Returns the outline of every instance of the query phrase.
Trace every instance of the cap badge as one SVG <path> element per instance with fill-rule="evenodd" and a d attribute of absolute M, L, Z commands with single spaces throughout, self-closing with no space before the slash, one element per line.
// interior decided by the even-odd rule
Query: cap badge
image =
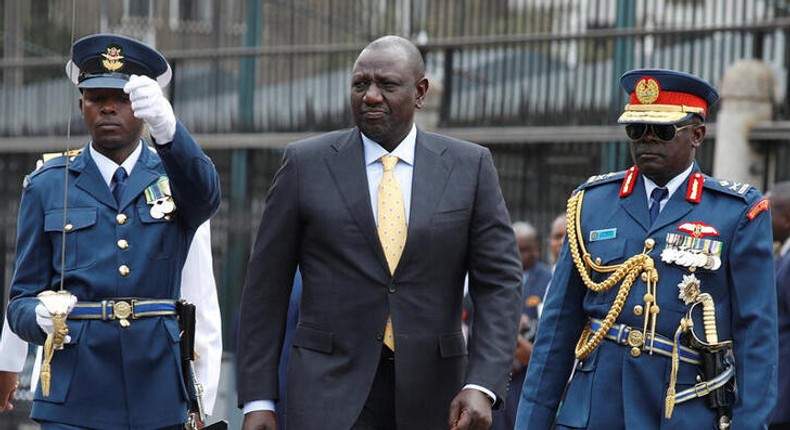
<path fill-rule="evenodd" d="M 637 82 L 635 88 L 635 94 L 638 101 L 643 104 L 652 104 L 659 98 L 660 88 L 658 81 L 650 77 L 644 77 Z"/>
<path fill-rule="evenodd" d="M 102 61 L 102 65 L 109 71 L 113 72 L 118 70 L 122 68 L 124 64 L 121 60 L 125 58 L 121 54 L 122 50 L 120 46 L 114 44 L 108 46 L 105 53 L 102 53 L 101 56 L 105 58 Z"/>

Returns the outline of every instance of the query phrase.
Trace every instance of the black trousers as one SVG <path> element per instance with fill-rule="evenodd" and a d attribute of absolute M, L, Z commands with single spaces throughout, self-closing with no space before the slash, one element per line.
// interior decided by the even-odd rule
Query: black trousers
<path fill-rule="evenodd" d="M 385 346 L 382 346 L 382 353 L 375 378 L 370 390 L 370 392 L 362 411 L 356 421 L 350 430 L 397 430 L 395 415 L 395 401 L 394 397 L 395 387 L 395 378 L 394 353 Z"/>

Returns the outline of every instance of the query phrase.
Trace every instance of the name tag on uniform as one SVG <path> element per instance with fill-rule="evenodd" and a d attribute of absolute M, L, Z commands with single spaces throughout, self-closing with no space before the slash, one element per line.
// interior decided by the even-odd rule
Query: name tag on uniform
<path fill-rule="evenodd" d="M 595 230 L 590 232 L 589 239 L 590 242 L 598 241 L 603 240 L 616 239 L 617 229 L 615 228 L 611 228 L 609 229 Z"/>

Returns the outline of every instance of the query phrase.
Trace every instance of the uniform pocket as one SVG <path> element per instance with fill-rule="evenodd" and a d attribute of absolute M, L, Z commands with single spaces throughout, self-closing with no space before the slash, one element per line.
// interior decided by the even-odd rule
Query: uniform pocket
<path fill-rule="evenodd" d="M 150 205 L 138 202 L 136 209 L 139 218 L 144 227 L 146 232 L 152 234 L 150 235 L 164 238 L 159 242 L 159 246 L 154 249 L 148 256 L 153 259 L 166 259 L 173 256 L 173 248 L 168 244 L 172 243 L 165 239 L 168 237 L 168 232 L 170 229 L 170 224 L 174 222 L 173 218 L 168 220 L 164 217 L 158 218 L 154 218 L 151 214 Z"/>
<path fill-rule="evenodd" d="M 39 379 L 35 395 L 35 400 L 61 404 L 65 402 L 73 382 L 74 373 L 78 365 L 78 361 L 80 349 L 79 341 L 86 321 L 79 321 L 69 320 L 67 324 L 69 328 L 70 343 L 64 346 L 63 350 L 56 350 L 51 361 L 50 382 L 50 392 L 48 396 L 43 396 L 41 382 Z"/>
<path fill-rule="evenodd" d="M 589 420 L 591 407 L 593 382 L 597 365 L 597 361 L 600 349 L 598 348 L 585 359 L 578 362 L 563 403 L 567 407 L 561 407 L 556 420 L 558 424 L 572 428 L 586 428 Z"/>
<path fill-rule="evenodd" d="M 84 268 L 92 266 L 96 261 L 95 244 L 99 242 L 95 227 L 97 220 L 97 208 L 89 208 L 69 207 L 67 211 L 65 221 L 62 208 L 45 212 L 44 229 L 49 236 L 53 247 L 53 262 L 55 268 L 60 268 L 62 243 L 65 235 L 65 243 L 66 254 L 64 271 Z"/>

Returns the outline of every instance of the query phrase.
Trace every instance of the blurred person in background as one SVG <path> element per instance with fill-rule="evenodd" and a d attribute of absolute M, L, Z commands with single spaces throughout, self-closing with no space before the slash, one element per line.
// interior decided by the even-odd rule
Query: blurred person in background
<path fill-rule="evenodd" d="M 515 425 L 516 412 L 538 325 L 538 310 L 542 302 L 546 288 L 551 278 L 551 269 L 539 259 L 542 253 L 539 238 L 536 230 L 533 225 L 523 221 L 518 221 L 513 224 L 514 231 L 522 265 L 524 281 L 522 296 L 521 318 L 516 352 L 513 361 L 511 370 L 512 374 L 506 397 L 506 408 L 493 412 L 492 430 L 513 430 Z"/>
<path fill-rule="evenodd" d="M 771 419 L 770 430 L 790 430 L 790 251 L 790 208 L 790 181 L 783 181 L 775 184 L 768 194 L 771 204 L 772 228 L 776 251 L 775 259 L 778 324 L 779 353 L 777 402 Z"/>

